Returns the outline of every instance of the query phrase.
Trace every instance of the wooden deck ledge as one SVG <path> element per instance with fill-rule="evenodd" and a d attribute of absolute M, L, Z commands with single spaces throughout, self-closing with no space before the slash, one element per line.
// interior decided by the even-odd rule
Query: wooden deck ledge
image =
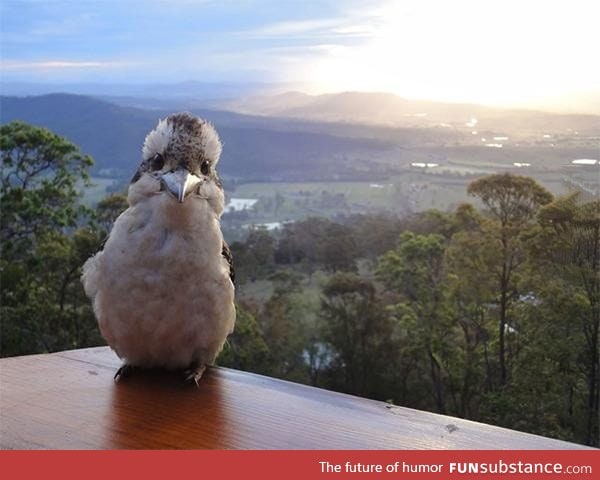
<path fill-rule="evenodd" d="M 209 368 L 198 388 L 183 384 L 180 377 L 157 372 L 142 372 L 115 383 L 112 376 L 121 363 L 110 349 L 102 347 L 47 354 L 0 359 L 0 448 L 5 449 L 575 449 L 583 446 L 455 418 L 390 405 L 383 403 L 224 368 Z"/>

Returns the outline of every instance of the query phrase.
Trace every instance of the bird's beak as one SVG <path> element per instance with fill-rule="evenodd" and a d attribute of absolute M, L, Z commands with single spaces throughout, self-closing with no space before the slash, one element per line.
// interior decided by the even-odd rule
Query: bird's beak
<path fill-rule="evenodd" d="M 160 179 L 162 183 L 171 194 L 182 204 L 186 197 L 190 193 L 191 193 L 196 185 L 201 182 L 201 179 L 194 175 L 184 168 L 178 168 L 177 170 L 163 174 Z"/>

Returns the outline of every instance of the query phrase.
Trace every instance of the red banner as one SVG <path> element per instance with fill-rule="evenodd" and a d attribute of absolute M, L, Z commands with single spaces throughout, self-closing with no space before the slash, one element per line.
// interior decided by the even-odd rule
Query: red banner
<path fill-rule="evenodd" d="M 387 479 L 520 479 L 569 479 L 594 480 L 600 478 L 600 450 L 563 451 L 429 451 L 6 451 L 0 452 L 0 471 L 3 479 L 42 479 L 80 480 L 132 478 L 171 480 L 176 479 L 214 478 L 218 480 L 256 478 L 263 480 L 327 479 L 331 480 L 352 479 L 358 480 Z"/>

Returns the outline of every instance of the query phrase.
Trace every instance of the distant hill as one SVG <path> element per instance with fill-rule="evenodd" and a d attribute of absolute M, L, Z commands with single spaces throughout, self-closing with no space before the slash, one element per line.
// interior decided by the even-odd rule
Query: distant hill
<path fill-rule="evenodd" d="M 133 172 L 140 159 L 142 143 L 146 134 L 160 116 L 155 112 L 148 112 L 132 108 L 121 107 L 89 97 L 69 94 L 53 94 L 33 97 L 0 97 L 0 106 L 2 123 L 14 120 L 22 120 L 32 124 L 45 127 L 67 138 L 80 147 L 84 152 L 93 156 L 96 161 L 96 169 L 115 168 Z"/>
<path fill-rule="evenodd" d="M 331 175 L 352 177 L 352 163 L 360 163 L 363 171 L 374 154 L 396 148 L 397 142 L 374 138 L 354 138 L 318 132 L 319 128 L 295 129 L 279 125 L 276 121 L 267 122 L 228 112 L 192 109 L 193 112 L 211 120 L 216 125 L 224 144 L 224 149 L 220 173 L 244 179 L 306 179 L 312 171 L 315 178 L 326 178 Z M 66 94 L 51 94 L 31 97 L 0 97 L 0 107 L 2 123 L 14 120 L 21 120 L 37 125 L 44 126 L 74 142 L 97 161 L 95 169 L 115 168 L 131 174 L 140 161 L 141 147 L 146 134 L 154 127 L 158 119 L 173 111 L 151 110 L 122 106 L 87 96 Z"/>
<path fill-rule="evenodd" d="M 283 94 L 268 96 L 252 96 L 247 98 L 218 102 L 220 108 L 246 114 L 287 117 L 322 121 L 373 124 L 401 127 L 428 127 L 444 125 L 465 130 L 477 130 L 481 128 L 514 134 L 527 135 L 544 132 L 555 134 L 560 132 L 577 131 L 584 135 L 600 135 L 600 116 L 584 114 L 560 114 L 529 110 L 507 110 L 471 104 L 437 102 L 405 99 L 389 93 L 350 92 L 316 95 L 312 95 L 296 92 L 289 92 Z"/>
<path fill-rule="evenodd" d="M 350 92 L 316 95 L 310 95 L 298 92 L 290 92 L 271 96 L 257 96 L 222 102 L 221 107 L 248 114 L 257 114 L 356 123 L 366 123 L 416 125 L 430 125 L 441 122 L 464 122 L 489 109 L 476 105 L 449 104 L 425 101 L 407 100 L 389 93 Z"/>
<path fill-rule="evenodd" d="M 0 97 L 0 118 L 3 123 L 17 119 L 46 127 L 71 140 L 96 160 L 94 172 L 104 169 L 116 169 L 122 179 L 130 177 L 140 161 L 144 137 L 156 124 L 157 120 L 175 111 L 188 110 L 214 122 L 225 145 L 219 173 L 239 181 L 296 181 L 325 180 L 366 181 L 386 179 L 409 168 L 412 162 L 428 162 L 457 165 L 469 172 L 471 167 L 506 168 L 516 162 L 532 163 L 538 168 L 565 166 L 575 158 L 596 158 L 600 142 L 600 116 L 584 115 L 560 115 L 529 111 L 505 111 L 476 106 L 405 101 L 386 94 L 346 94 L 313 97 L 302 94 L 288 94 L 276 97 L 259 97 L 246 101 L 246 110 L 257 110 L 264 102 L 265 110 L 251 115 L 230 111 L 201 108 L 182 99 L 173 100 L 132 97 L 112 97 L 111 101 L 82 95 L 58 94 L 24 97 Z M 394 112 L 389 104 L 413 114 L 405 124 L 360 123 L 370 112 Z M 486 142 L 504 142 L 503 148 L 492 148 Z M 427 124 L 434 115 L 447 122 Z M 465 119 L 477 118 L 476 125 L 466 126 Z M 413 115 L 428 112 L 427 117 Z"/>
<path fill-rule="evenodd" d="M 2 81 L 1 86 L 5 95 L 12 96 L 43 95 L 59 92 L 66 92 L 79 95 L 100 96 L 121 96 L 172 99 L 186 98 L 206 101 L 218 99 L 235 98 L 242 96 L 255 95 L 272 90 L 274 85 L 257 82 L 216 82 L 186 81 L 174 83 L 147 83 L 143 84 L 127 83 L 58 83 Z"/>

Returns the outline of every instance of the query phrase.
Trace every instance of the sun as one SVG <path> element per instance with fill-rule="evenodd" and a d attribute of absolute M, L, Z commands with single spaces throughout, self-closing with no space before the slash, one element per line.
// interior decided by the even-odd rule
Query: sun
<path fill-rule="evenodd" d="M 456 0 L 452 2 L 423 1 L 406 6 L 406 2 L 389 4 L 379 12 L 373 35 L 366 41 L 355 46 L 333 45 L 324 46 L 322 54 L 312 62 L 308 69 L 311 83 L 316 91 L 360 90 L 392 92 L 404 97 L 498 105 L 515 105 L 533 103 L 587 89 L 592 90 L 600 86 L 600 62 L 595 62 L 593 49 L 600 41 L 594 19 L 600 18 L 600 2 L 545 2 L 508 0 L 498 3 Z"/>

